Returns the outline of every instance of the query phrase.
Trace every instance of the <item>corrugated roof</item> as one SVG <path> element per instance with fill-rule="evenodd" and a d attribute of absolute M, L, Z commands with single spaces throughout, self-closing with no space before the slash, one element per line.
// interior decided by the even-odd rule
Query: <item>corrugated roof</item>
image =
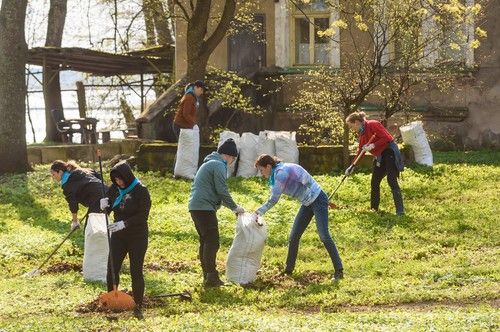
<path fill-rule="evenodd" d="M 88 73 L 98 76 L 129 75 L 140 74 L 171 73 L 173 69 L 174 47 L 169 45 L 165 45 L 144 50 L 130 52 L 126 54 L 116 54 L 81 48 L 73 48 L 39 47 L 30 49 L 27 63 L 29 64 L 41 66 L 45 65 L 62 70 L 69 70 Z"/>

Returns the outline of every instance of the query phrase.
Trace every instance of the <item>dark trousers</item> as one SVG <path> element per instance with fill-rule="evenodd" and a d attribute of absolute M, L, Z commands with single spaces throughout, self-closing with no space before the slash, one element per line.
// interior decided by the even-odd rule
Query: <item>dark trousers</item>
<path fill-rule="evenodd" d="M 386 148 L 382 153 L 382 159 L 379 165 L 376 159 L 374 159 L 371 182 L 371 208 L 377 210 L 378 210 L 380 202 L 380 184 L 383 178 L 387 175 L 387 181 L 391 189 L 396 207 L 397 212 L 404 212 L 401 191 L 397 180 L 399 173 L 396 166 L 394 153 L 392 149 Z"/>
<path fill-rule="evenodd" d="M 216 267 L 216 255 L 219 249 L 220 245 L 218 225 L 218 222 L 215 211 L 190 211 L 192 219 L 194 222 L 199 238 L 200 245 L 199 246 L 199 257 L 204 275 L 217 272 Z"/>
<path fill-rule="evenodd" d="M 317 232 L 327 251 L 334 267 L 335 271 L 343 271 L 343 265 L 336 246 L 329 232 L 328 225 L 328 197 L 322 190 L 320 194 L 311 205 L 307 206 L 302 205 L 297 213 L 289 238 L 289 244 L 285 270 L 291 273 L 294 269 L 297 256 L 300 239 L 305 230 L 314 216 L 316 222 Z"/>
<path fill-rule="evenodd" d="M 133 234 L 121 233 L 128 230 L 123 230 L 112 234 L 111 239 L 111 243 L 110 254 L 113 255 L 114 270 L 117 286 L 119 283 L 119 274 L 121 267 L 126 255 L 128 252 L 130 263 L 130 271 L 132 282 L 132 288 L 134 300 L 137 305 L 142 305 L 144 294 L 144 280 L 143 269 L 144 259 L 148 245 L 148 231 Z M 109 292 L 113 289 L 110 260 L 108 258 L 107 287 Z"/>

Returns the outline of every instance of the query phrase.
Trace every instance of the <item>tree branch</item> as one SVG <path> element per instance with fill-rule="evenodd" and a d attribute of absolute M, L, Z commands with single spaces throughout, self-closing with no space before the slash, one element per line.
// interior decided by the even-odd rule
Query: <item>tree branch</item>
<path fill-rule="evenodd" d="M 202 51 L 206 56 L 207 52 L 210 55 L 224 37 L 225 36 L 234 17 L 236 9 L 236 0 L 226 0 L 222 16 L 216 28 L 210 37 L 203 43 Z"/>
<path fill-rule="evenodd" d="M 181 10 L 185 19 L 188 21 L 190 21 L 190 17 L 186 9 L 179 0 L 174 0 L 174 5 L 177 5 Z"/>

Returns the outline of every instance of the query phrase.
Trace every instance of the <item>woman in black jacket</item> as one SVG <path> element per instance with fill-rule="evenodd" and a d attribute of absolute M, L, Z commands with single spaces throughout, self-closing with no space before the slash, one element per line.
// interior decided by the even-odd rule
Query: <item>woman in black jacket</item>
<path fill-rule="evenodd" d="M 114 223 L 110 224 L 108 228 L 111 235 L 111 245 L 110 252 L 113 256 L 115 279 L 118 286 L 119 282 L 119 273 L 124 259 L 128 252 L 130 263 L 130 271 L 132 282 L 133 295 L 136 306 L 134 313 L 137 318 L 143 319 L 142 307 L 144 292 L 144 286 L 143 265 L 148 243 L 148 226 L 147 222 L 151 205 L 150 195 L 148 190 L 134 175 L 129 165 L 124 160 L 114 166 L 111 170 L 110 176 L 113 183 L 108 192 L 106 198 L 101 199 L 100 204 L 101 209 L 109 213 L 113 210 L 114 216 Z M 113 290 L 113 286 L 110 265 L 110 261 L 108 259 L 107 285 L 108 291 Z"/>
<path fill-rule="evenodd" d="M 92 170 L 79 167 L 74 161 L 65 162 L 60 160 L 55 160 L 51 166 L 50 170 L 53 180 L 60 183 L 72 214 L 72 219 L 71 230 L 80 226 L 77 215 L 80 203 L 88 208 L 88 213 L 101 213 L 99 203 L 99 198 L 101 198 L 101 180 L 96 172 Z"/>

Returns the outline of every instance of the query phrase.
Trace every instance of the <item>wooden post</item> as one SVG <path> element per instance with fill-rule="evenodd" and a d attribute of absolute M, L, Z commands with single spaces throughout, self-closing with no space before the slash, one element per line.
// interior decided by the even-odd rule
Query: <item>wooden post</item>
<path fill-rule="evenodd" d="M 144 98 L 144 78 L 142 72 L 140 75 L 140 80 L 141 84 L 140 88 L 141 88 L 141 106 L 141 115 L 144 111 L 144 103 L 145 105 Z"/>
<path fill-rule="evenodd" d="M 82 118 L 86 118 L 86 103 L 85 88 L 83 82 L 79 81 L 76 82 L 77 96 L 79 113 L 79 117 Z"/>

